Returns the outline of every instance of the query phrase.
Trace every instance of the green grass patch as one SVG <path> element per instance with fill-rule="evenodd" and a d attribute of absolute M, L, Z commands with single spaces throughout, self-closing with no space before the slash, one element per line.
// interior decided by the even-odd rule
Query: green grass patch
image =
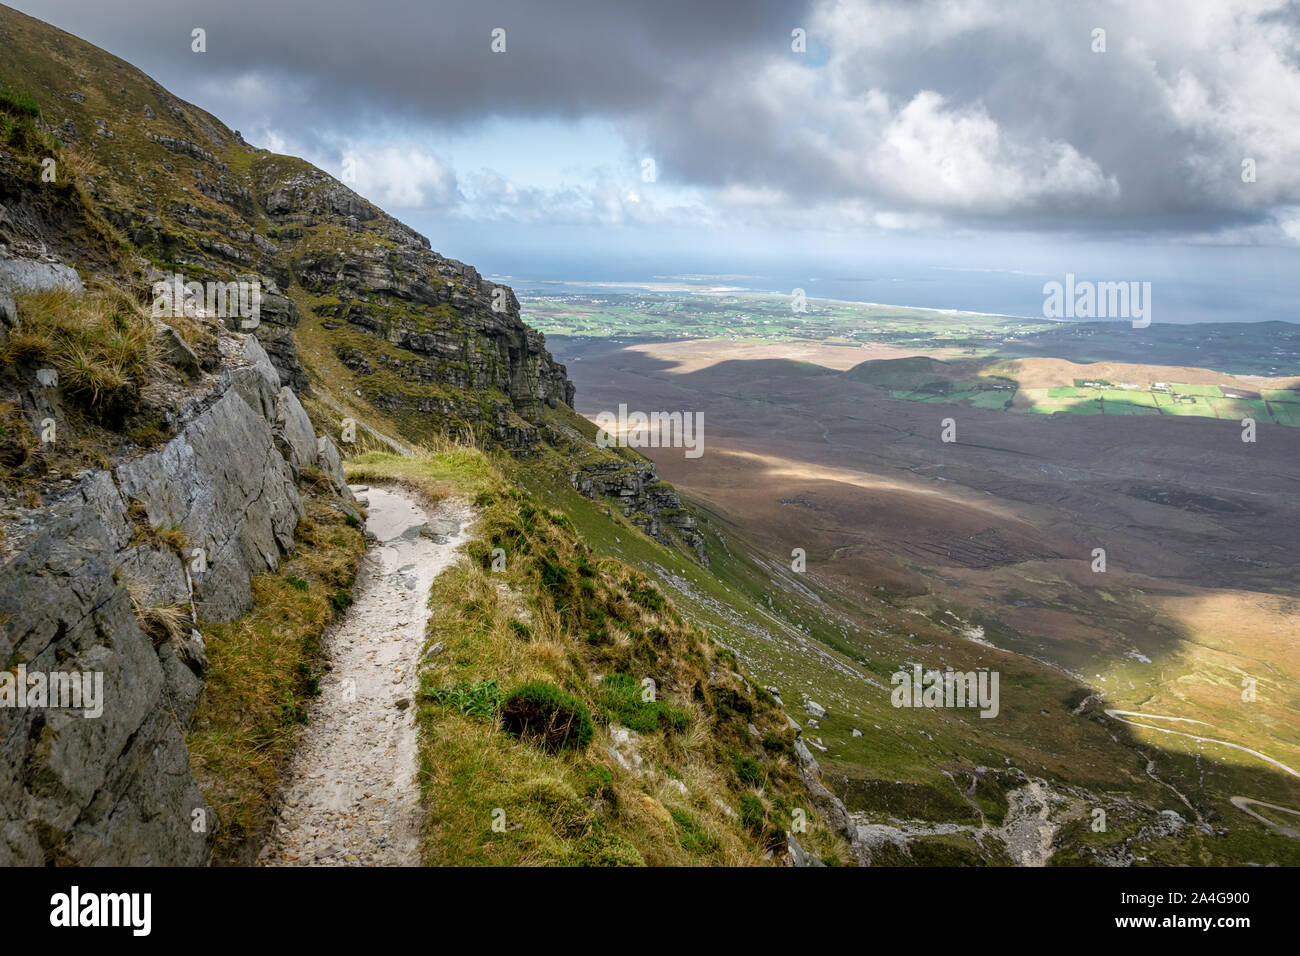
<path fill-rule="evenodd" d="M 609 717 L 633 730 L 644 733 L 665 729 L 680 733 L 686 729 L 690 721 L 690 712 L 660 700 L 645 700 L 646 690 L 629 675 L 618 673 L 605 676 L 601 683 L 597 698 Z"/>

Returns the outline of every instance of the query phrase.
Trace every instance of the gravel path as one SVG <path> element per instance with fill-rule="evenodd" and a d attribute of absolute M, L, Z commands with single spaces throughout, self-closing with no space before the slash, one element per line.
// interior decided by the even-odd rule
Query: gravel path
<path fill-rule="evenodd" d="M 324 635 L 324 654 L 333 667 L 325 674 L 285 780 L 281 812 L 258 861 L 264 865 L 419 865 L 420 802 L 416 777 L 417 764 L 415 700 L 418 689 L 417 666 L 424 637 L 429 589 L 435 576 L 451 563 L 472 514 L 466 506 L 445 502 L 429 513 L 404 489 L 357 488 L 359 498 L 368 499 L 367 532 L 379 539 L 365 555 L 348 613 Z"/>

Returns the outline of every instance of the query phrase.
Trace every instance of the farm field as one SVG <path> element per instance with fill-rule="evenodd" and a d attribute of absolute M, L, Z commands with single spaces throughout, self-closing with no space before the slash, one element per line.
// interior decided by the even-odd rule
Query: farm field
<path fill-rule="evenodd" d="M 1234 376 L 1284 377 L 1300 375 L 1300 326 L 1279 322 L 1208 323 L 1191 325 L 1159 324 L 1136 330 L 1127 322 L 1060 322 L 1037 317 L 1016 317 L 809 298 L 800 312 L 791 296 L 725 292 L 707 293 L 639 293 L 520 295 L 523 318 L 546 335 L 614 340 L 618 342 L 707 340 L 734 343 L 805 344 L 854 350 L 885 346 L 947 359 L 982 358 L 993 360 L 1032 358 L 1065 360 L 1076 363 L 1133 363 L 1215 370 Z M 1073 382 L 1067 379 L 1050 384 L 1069 387 Z"/>
<path fill-rule="evenodd" d="M 727 354 L 734 358 L 788 358 L 835 370 L 856 381 L 885 390 L 892 399 L 1042 415 L 1201 418 L 1300 426 L 1300 340 L 1278 322 L 1233 328 L 1201 326 L 1135 330 L 1126 323 L 1068 323 L 859 303 L 809 300 L 806 312 L 794 312 L 791 297 L 725 293 L 705 294 L 662 293 L 525 297 L 524 316 L 548 335 L 581 342 L 603 340 L 633 349 L 652 348 L 687 368 L 694 355 Z M 1091 354 L 1127 351 L 1144 361 L 1079 361 Z M 1192 354 L 1216 361 L 1214 367 L 1179 366 L 1174 359 Z M 1051 340 L 1060 348 L 1055 356 L 1040 354 Z"/>

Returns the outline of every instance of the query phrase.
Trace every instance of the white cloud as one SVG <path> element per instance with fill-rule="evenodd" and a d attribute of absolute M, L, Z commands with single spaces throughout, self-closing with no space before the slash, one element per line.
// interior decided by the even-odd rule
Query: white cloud
<path fill-rule="evenodd" d="M 1220 228 L 1241 235 L 1243 217 L 1260 225 L 1248 235 L 1283 239 L 1274 209 L 1300 201 L 1300 197 L 1300 19 L 1284 0 L 1189 0 L 1172 13 L 1166 3 L 1043 4 L 1037 0 L 856 0 L 822 0 L 809 23 L 809 35 L 830 51 L 824 65 L 811 65 L 776 48 L 718 68 L 711 64 L 686 72 L 678 83 L 691 96 L 654 106 L 628 125 L 637 148 L 663 156 L 663 168 L 710 188 L 709 201 L 739 220 L 845 228 L 857 223 L 888 228 L 923 222 L 1059 229 L 1155 229 L 1196 236 Z M 1241 182 L 1241 160 L 1256 158 L 1259 174 L 1255 184 Z M 1092 52 L 1092 30 L 1107 30 L 1107 51 Z"/>
<path fill-rule="evenodd" d="M 460 198 L 456 177 L 451 168 L 429 149 L 419 145 L 390 143 L 379 145 L 353 143 L 344 150 L 338 170 L 338 178 L 357 192 L 388 211 L 443 209 L 455 204 Z"/>
<path fill-rule="evenodd" d="M 467 176 L 463 203 L 456 212 L 463 217 L 488 221 L 596 225 L 648 225 L 665 223 L 702 222 L 710 213 L 696 201 L 669 190 L 659 190 L 657 184 L 632 186 L 630 176 L 624 180 L 603 169 L 591 170 L 581 183 L 547 188 L 519 186 L 495 170 L 483 169 Z"/>

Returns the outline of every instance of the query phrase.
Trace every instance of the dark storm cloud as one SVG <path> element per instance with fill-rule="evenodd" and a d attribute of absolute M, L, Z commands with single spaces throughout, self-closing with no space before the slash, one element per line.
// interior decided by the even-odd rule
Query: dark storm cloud
<path fill-rule="evenodd" d="M 636 155 L 656 157 L 664 181 L 701 188 L 721 217 L 780 226 L 819 224 L 896 228 L 941 223 L 1010 228 L 1217 233 L 1248 240 L 1260 228 L 1285 241 L 1300 241 L 1300 20 L 1295 3 L 1266 0 L 1184 0 L 1047 4 L 1034 0 L 816 0 L 808 5 L 773 2 L 500 2 L 437 4 L 391 0 L 341 4 L 307 0 L 162 3 L 139 0 L 44 0 L 19 7 L 119 54 L 219 115 L 255 117 L 302 145 L 366 133 L 367 122 L 418 121 L 445 127 L 470 126 L 487 117 L 602 117 L 616 122 Z M 791 55 L 790 30 L 808 29 L 808 54 Z M 208 53 L 190 53 L 190 29 L 207 29 Z M 507 53 L 490 53 L 490 33 L 505 28 Z M 1242 181 L 1241 163 L 1248 158 L 1258 166 L 1255 182 Z M 1105 29 L 1105 53 L 1096 50 L 1096 29 Z M 256 104 L 231 106 L 239 94 Z"/>
<path fill-rule="evenodd" d="M 488 115 L 577 116 L 593 112 L 615 114 L 654 107 L 675 91 L 674 79 L 683 63 L 702 62 L 721 69 L 735 53 L 765 45 L 780 49 L 803 14 L 801 3 L 678 0 L 632 3 L 585 0 L 434 3 L 406 0 L 324 3 L 319 0 L 221 0 L 161 3 L 156 0 L 45 0 L 19 3 L 18 8 L 98 44 L 167 81 L 201 70 L 209 76 L 235 76 L 252 71 L 296 79 L 309 94 L 298 102 L 299 116 L 280 119 L 303 126 L 351 109 L 382 114 L 406 113 L 446 121 L 476 120 Z M 190 51 L 190 31 L 196 26 L 207 30 L 207 53 L 199 57 Z M 507 52 L 503 55 L 490 52 L 491 30 L 506 29 Z"/>

